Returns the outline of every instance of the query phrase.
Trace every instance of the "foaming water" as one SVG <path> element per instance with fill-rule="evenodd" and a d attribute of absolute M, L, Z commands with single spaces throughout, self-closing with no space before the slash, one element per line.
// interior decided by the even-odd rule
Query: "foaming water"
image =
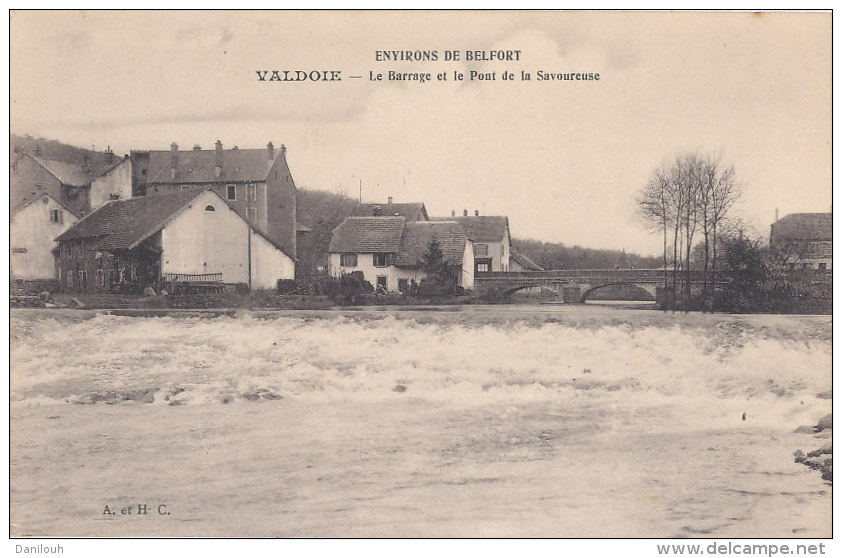
<path fill-rule="evenodd" d="M 830 411 L 831 401 L 817 396 L 832 389 L 830 317 L 689 315 L 585 306 L 575 308 L 487 307 L 450 311 L 367 310 L 259 313 L 247 312 L 209 317 L 149 317 L 17 311 L 11 316 L 11 369 L 12 445 L 22 457 L 12 463 L 18 524 L 38 533 L 38 520 L 27 516 L 44 466 L 63 479 L 69 462 L 95 463 L 106 472 L 142 455 L 172 465 L 132 481 L 136 493 L 165 485 L 172 501 L 209 503 L 236 487 L 244 492 L 244 509 L 275 513 L 262 494 L 297 489 L 283 501 L 298 526 L 280 529 L 260 521 L 231 530 L 229 519 L 196 509 L 188 529 L 160 524 L 150 534 L 479 536 L 487 532 L 517 536 L 819 536 L 830 532 L 829 488 L 790 457 L 802 439 L 791 432 Z M 83 475 L 65 479 L 75 490 L 127 493 L 125 487 Z M 380 530 L 396 515 L 415 518 L 398 533 Z M 105 436 L 119 435 L 108 453 L 91 454 Z M 35 427 L 53 441 L 34 443 L 25 433 Z M 207 495 L 191 491 L 193 477 L 206 479 Z M 69 534 L 85 534 L 85 525 L 64 519 Z M 578 520 L 597 513 L 608 519 L 595 525 Z M 114 524 L 113 535 L 134 534 L 126 524 Z M 438 509 L 442 497 L 454 499 L 450 511 Z M 83 447 L 67 447 L 67 435 Z M 795 509 L 777 517 L 772 509 Z"/>

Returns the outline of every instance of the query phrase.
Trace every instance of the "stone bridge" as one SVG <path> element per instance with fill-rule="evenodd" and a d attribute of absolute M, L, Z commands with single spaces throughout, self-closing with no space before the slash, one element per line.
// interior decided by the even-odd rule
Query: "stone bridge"
<path fill-rule="evenodd" d="M 519 290 L 538 287 L 546 287 L 560 294 L 565 303 L 584 303 L 590 294 L 598 289 L 614 285 L 630 285 L 642 288 L 660 303 L 665 295 L 665 272 L 661 269 L 597 269 L 595 270 L 560 270 L 517 272 L 493 272 L 477 273 L 474 280 L 474 287 L 479 290 L 494 288 L 503 289 L 503 294 L 511 294 Z M 702 290 L 704 275 L 703 271 L 690 271 L 691 290 L 698 293 Z M 672 280 L 672 271 L 667 271 L 667 283 L 671 290 Z M 684 281 L 685 273 L 680 271 L 680 281 Z"/>

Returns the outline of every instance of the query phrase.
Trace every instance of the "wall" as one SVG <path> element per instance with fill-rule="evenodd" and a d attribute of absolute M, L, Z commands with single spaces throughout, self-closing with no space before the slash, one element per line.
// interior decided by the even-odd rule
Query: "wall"
<path fill-rule="evenodd" d="M 475 241 L 474 246 L 483 244 L 488 246 L 488 255 L 484 256 L 474 255 L 479 258 L 487 257 L 492 259 L 491 263 L 492 267 L 491 271 L 495 272 L 502 271 L 510 271 L 510 249 L 509 247 L 510 241 L 508 229 L 502 242 L 485 242 Z"/>
<path fill-rule="evenodd" d="M 162 231 L 162 273 L 185 273 L 189 274 L 222 273 L 223 281 L 227 283 L 248 283 L 248 255 L 249 227 L 221 198 L 209 192 L 198 197 L 184 210 L 173 219 Z M 213 206 L 216 211 L 204 211 L 207 205 Z"/>
<path fill-rule="evenodd" d="M 98 178 L 92 182 L 90 190 L 90 210 L 92 211 L 111 200 L 112 195 L 118 196 L 118 199 L 126 199 L 132 196 L 132 166 L 130 160 L 126 160 L 106 174 Z"/>
<path fill-rule="evenodd" d="M 297 255 L 296 234 L 296 188 L 285 158 L 282 146 L 281 152 L 276 158 L 266 180 L 267 192 L 267 212 L 270 216 L 266 229 L 267 235 L 275 241 L 285 252 L 294 257 Z"/>
<path fill-rule="evenodd" d="M 470 240 L 465 243 L 465 250 L 463 254 L 462 272 L 460 276 L 460 286 L 466 289 L 474 289 L 474 271 L 475 267 L 474 262 L 474 249 L 473 244 Z"/>
<path fill-rule="evenodd" d="M 14 215 L 10 221 L 11 279 L 54 279 L 56 275 L 55 258 L 52 251 L 56 246 L 54 239 L 77 222 L 78 218 L 50 197 L 45 195 L 30 203 Z M 61 210 L 62 222 L 54 223 L 50 221 L 50 210 Z"/>
<path fill-rule="evenodd" d="M 252 260 L 252 279 L 251 288 L 256 289 L 276 289 L 277 279 L 295 279 L 295 262 L 260 234 L 253 232 L 251 238 Z"/>

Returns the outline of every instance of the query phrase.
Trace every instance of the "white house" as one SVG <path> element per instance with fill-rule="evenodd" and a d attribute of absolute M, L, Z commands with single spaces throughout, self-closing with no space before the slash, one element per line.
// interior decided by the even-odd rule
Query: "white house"
<path fill-rule="evenodd" d="M 79 216 L 48 193 L 32 197 L 14 210 L 10 220 L 10 253 L 11 279 L 26 281 L 51 281 L 56 279 L 56 269 L 53 251 L 57 245 L 54 239 L 72 226 L 79 220 Z"/>
<path fill-rule="evenodd" d="M 511 247 L 511 238 L 507 216 L 480 216 L 477 211 L 473 216 L 469 216 L 465 210 L 462 217 L 434 218 L 435 221 L 454 221 L 460 224 L 468 238 L 473 242 L 475 271 L 480 273 L 485 272 L 510 271 Z"/>
<path fill-rule="evenodd" d="M 198 275 L 220 274 L 223 283 L 243 283 L 257 289 L 273 289 L 278 279 L 294 279 L 295 260 L 227 204 L 225 200 L 212 189 L 191 189 L 172 193 L 110 201 L 84 218 L 58 238 L 60 246 L 58 257 L 59 279 L 65 291 L 138 291 L 148 286 L 159 287 L 167 273 Z"/>
<path fill-rule="evenodd" d="M 409 222 L 402 216 L 386 217 L 349 217 L 334 230 L 329 249 L 329 272 L 334 277 L 359 271 L 374 285 L 385 290 L 406 292 L 412 281 L 418 283 L 426 276 L 421 259 L 435 237 L 442 250 L 445 262 L 456 265 L 460 269 L 458 285 L 471 290 L 474 284 L 474 248 L 461 226 L 454 221 L 427 221 Z"/>
<path fill-rule="evenodd" d="M 101 206 L 107 202 L 117 199 L 126 199 L 132 196 L 132 161 L 127 158 L 109 170 L 104 174 L 93 180 L 90 186 L 90 191 L 89 195 L 90 203 L 90 209 L 94 210 Z"/>

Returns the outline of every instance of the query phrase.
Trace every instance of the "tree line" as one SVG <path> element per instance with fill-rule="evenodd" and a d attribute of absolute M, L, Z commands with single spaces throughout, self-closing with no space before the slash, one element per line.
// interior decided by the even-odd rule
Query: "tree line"
<path fill-rule="evenodd" d="M 714 280 L 717 276 L 718 250 L 721 234 L 729 218 L 729 214 L 741 195 L 742 185 L 737 179 L 734 165 L 723 163 L 719 156 L 688 154 L 677 157 L 671 164 L 655 169 L 639 194 L 637 201 L 637 209 L 641 218 L 652 229 L 661 232 L 663 241 L 662 266 L 664 270 L 664 287 L 672 286 L 673 292 L 682 294 L 685 301 L 691 299 L 691 275 L 694 243 L 700 240 L 703 277 L 703 295 L 707 300 L 712 296 Z"/>

